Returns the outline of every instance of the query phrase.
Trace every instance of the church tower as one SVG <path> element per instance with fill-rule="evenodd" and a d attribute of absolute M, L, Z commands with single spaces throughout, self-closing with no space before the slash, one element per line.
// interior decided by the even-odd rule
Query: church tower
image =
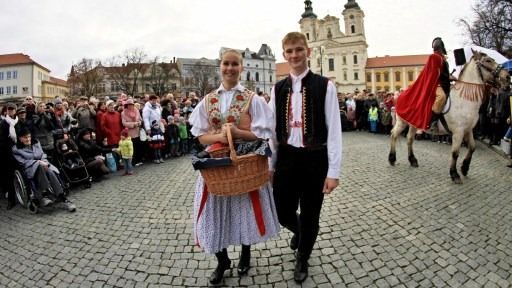
<path fill-rule="evenodd" d="M 344 19 L 345 31 L 340 31 L 343 25 L 339 17 L 328 15 L 319 20 L 313 10 L 312 1 L 306 0 L 304 12 L 299 20 L 300 30 L 306 37 L 309 46 L 312 50 L 310 58 L 308 60 L 308 65 L 312 71 L 329 78 L 335 85 L 338 92 L 353 92 L 357 90 L 361 91 L 366 88 L 365 69 L 367 58 L 367 49 L 368 45 L 365 38 L 364 21 L 364 13 L 355 0 L 347 0 L 341 13 Z"/>
<path fill-rule="evenodd" d="M 364 18 L 364 13 L 359 6 L 355 0 L 349 0 L 344 6 L 345 9 L 343 10 L 342 14 L 344 18 L 345 26 L 345 35 L 350 36 L 362 35 L 365 38 Z"/>

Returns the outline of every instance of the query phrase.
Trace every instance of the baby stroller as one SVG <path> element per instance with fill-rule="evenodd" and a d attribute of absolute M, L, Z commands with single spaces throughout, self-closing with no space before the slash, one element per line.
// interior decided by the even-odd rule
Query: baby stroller
<path fill-rule="evenodd" d="M 74 142 L 65 131 L 61 129 L 56 129 L 53 133 L 55 141 L 55 163 L 61 172 L 63 180 L 67 186 L 83 184 L 85 188 L 90 188 L 92 180 L 87 170 L 84 162 L 78 151 L 78 149 Z"/>

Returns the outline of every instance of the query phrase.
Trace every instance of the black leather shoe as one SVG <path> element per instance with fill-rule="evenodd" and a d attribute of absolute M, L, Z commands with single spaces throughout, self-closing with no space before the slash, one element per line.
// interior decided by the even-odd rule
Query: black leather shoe
<path fill-rule="evenodd" d="M 290 247 L 292 250 L 296 250 L 298 247 L 298 238 L 297 234 L 293 234 L 293 235 L 290 241 Z"/>
<path fill-rule="evenodd" d="M 242 246 L 242 250 L 237 268 L 238 275 L 246 275 L 250 268 L 250 246 Z"/>
<path fill-rule="evenodd" d="M 305 281 L 305 280 L 308 276 L 308 264 L 307 260 L 302 259 L 301 257 L 297 257 L 295 266 L 294 275 L 294 279 L 297 283 L 301 283 Z"/>
<path fill-rule="evenodd" d="M 14 208 L 16 204 L 15 202 L 8 202 L 7 205 L 6 210 L 10 210 Z"/>
<path fill-rule="evenodd" d="M 225 271 L 231 268 L 231 262 L 229 259 L 228 262 L 221 263 L 220 262 L 216 268 L 212 273 L 209 280 L 210 282 L 210 284 L 215 285 L 220 284 L 223 278 L 224 274 Z"/>

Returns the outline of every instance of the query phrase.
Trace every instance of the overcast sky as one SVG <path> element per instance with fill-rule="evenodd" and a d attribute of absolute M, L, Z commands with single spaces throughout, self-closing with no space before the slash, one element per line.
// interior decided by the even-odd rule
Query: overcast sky
<path fill-rule="evenodd" d="M 169 60 L 173 57 L 196 58 L 217 58 L 221 46 L 257 51 L 262 43 L 268 44 L 275 53 L 278 63 L 282 61 L 280 41 L 286 32 L 300 30 L 298 22 L 304 10 L 304 0 L 260 0 L 256 1 L 240 0 L 151 0 L 145 1 L 123 0 L 0 0 L 2 15 L 0 22 L 1 31 L 0 54 L 15 53 L 24 53 L 29 55 L 37 62 L 51 70 L 52 76 L 65 79 L 72 65 L 84 57 L 105 60 L 133 48 L 143 49 L 150 57 L 159 56 Z M 365 14 L 365 25 L 369 57 L 392 55 L 426 54 L 431 52 L 430 46 L 433 38 L 440 35 L 449 49 L 461 47 L 465 41 L 457 21 L 460 17 L 472 18 L 470 7 L 474 0 L 356 0 Z M 319 19 L 329 14 L 343 19 L 341 13 L 346 0 L 313 0 L 313 8 Z M 344 29 L 343 21 L 340 26 Z"/>

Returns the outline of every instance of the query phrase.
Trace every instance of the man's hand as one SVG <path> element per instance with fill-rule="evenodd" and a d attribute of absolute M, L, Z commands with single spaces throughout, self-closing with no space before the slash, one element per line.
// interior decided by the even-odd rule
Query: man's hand
<path fill-rule="evenodd" d="M 330 178 L 327 177 L 324 182 L 323 193 L 325 194 L 329 194 L 339 185 L 339 181 L 338 179 Z"/>

